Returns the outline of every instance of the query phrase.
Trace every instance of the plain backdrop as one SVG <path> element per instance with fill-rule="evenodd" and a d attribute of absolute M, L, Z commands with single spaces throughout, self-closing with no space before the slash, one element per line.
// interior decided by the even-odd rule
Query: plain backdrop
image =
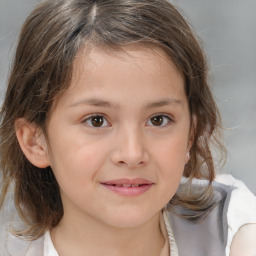
<path fill-rule="evenodd" d="M 227 128 L 225 132 L 225 141 L 228 151 L 228 160 L 221 172 L 229 173 L 245 182 L 245 183 L 256 195 L 256 48 L 256 0 L 173 0 L 172 3 L 181 8 L 183 13 L 201 39 L 209 60 L 211 72 L 210 78 L 214 94 L 222 114 L 224 125 Z M 0 103 L 2 102 L 9 70 L 19 31 L 22 24 L 28 14 L 39 1 L 33 0 L 0 0 Z"/>

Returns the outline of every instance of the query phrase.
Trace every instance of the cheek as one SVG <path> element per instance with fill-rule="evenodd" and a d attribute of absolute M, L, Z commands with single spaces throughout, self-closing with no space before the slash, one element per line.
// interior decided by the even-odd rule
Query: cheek
<path fill-rule="evenodd" d="M 154 150 L 154 154 L 159 156 L 158 157 L 159 161 L 161 161 L 163 165 L 168 166 L 171 168 L 172 166 L 175 167 L 184 167 L 185 163 L 185 160 L 187 152 L 187 140 L 184 139 L 185 136 L 182 137 L 174 136 L 171 138 L 166 140 L 159 144 L 158 145 Z"/>
<path fill-rule="evenodd" d="M 77 141 L 73 139 L 66 138 L 64 141 L 62 138 L 62 143 L 58 143 L 56 140 L 55 147 L 53 145 L 51 152 L 51 166 L 53 170 L 60 185 L 63 183 L 71 183 L 71 181 L 79 186 L 83 186 L 93 179 L 100 169 L 104 162 L 107 157 L 107 150 L 104 144 L 95 142 L 94 143 L 82 142 L 81 140 Z"/>
<path fill-rule="evenodd" d="M 157 157 L 158 161 L 157 162 L 158 176 L 163 182 L 163 187 L 171 198 L 174 195 L 180 182 L 181 177 L 184 171 L 185 163 L 185 158 L 187 150 L 187 141 L 183 139 L 178 139 L 180 138 L 176 137 L 172 139 L 171 138 L 167 144 L 167 142 L 163 143 L 156 148 L 154 153 Z"/>

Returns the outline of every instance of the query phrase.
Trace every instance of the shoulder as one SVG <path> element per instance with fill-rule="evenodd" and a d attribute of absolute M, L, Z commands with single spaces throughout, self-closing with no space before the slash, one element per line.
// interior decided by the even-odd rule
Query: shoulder
<path fill-rule="evenodd" d="M 256 256 L 256 242 L 255 244 L 256 238 L 256 223 L 254 224 L 247 224 L 241 227 L 235 235 L 232 241 L 230 249 L 230 256 L 241 256 L 239 255 L 248 256 Z"/>
<path fill-rule="evenodd" d="M 200 248 L 200 251 L 205 252 L 201 255 L 207 255 L 211 252 L 219 250 L 219 255 L 229 255 L 232 242 L 232 248 L 236 246 L 241 246 L 241 243 L 246 240 L 245 232 L 252 238 L 253 230 L 252 223 L 256 223 L 256 197 L 242 182 L 229 175 L 218 175 L 212 185 L 214 190 L 213 199 L 215 203 L 215 206 L 205 217 L 198 221 L 188 220 L 175 215 L 171 211 L 168 215 L 179 250 L 187 250 L 183 255 L 191 255 L 191 248 Z M 207 187 L 209 183 L 207 180 L 202 180 L 194 179 L 192 182 L 191 193 L 196 193 Z M 188 209 L 181 208 L 183 213 L 192 213 Z M 186 178 L 180 182 L 186 186 Z M 249 248 L 254 248 L 249 245 L 249 240 L 247 240 Z M 201 241 L 207 241 L 204 243 Z"/>
<path fill-rule="evenodd" d="M 223 174 L 216 177 L 216 181 L 220 183 L 224 184 L 233 188 L 231 193 L 229 205 L 227 214 L 229 226 L 234 234 L 239 230 L 239 228 L 246 224 L 252 224 L 252 223 L 256 224 L 256 197 L 245 185 L 242 181 L 236 179 L 230 175 Z"/>
<path fill-rule="evenodd" d="M 205 206 L 200 209 L 192 209 L 182 205 L 170 205 L 166 210 L 166 215 L 170 224 L 177 246 L 180 255 L 198 255 L 210 256 L 214 251 L 215 255 L 224 256 L 226 247 L 228 230 L 227 217 L 227 211 L 231 193 L 233 189 L 232 186 L 225 185 L 217 182 L 212 182 L 213 192 L 209 206 Z M 208 180 L 193 179 L 191 184 L 187 178 L 182 178 L 180 187 L 179 189 L 186 191 L 196 198 L 204 195 L 205 191 L 209 184 Z"/>
<path fill-rule="evenodd" d="M 230 202 L 228 207 L 227 216 L 228 227 L 227 256 L 230 248 L 230 256 L 242 255 L 247 256 L 255 256 L 256 254 L 256 197 L 245 185 L 242 181 L 236 179 L 230 175 L 223 174 L 216 177 L 216 181 L 225 185 L 233 187 L 230 198 Z"/>

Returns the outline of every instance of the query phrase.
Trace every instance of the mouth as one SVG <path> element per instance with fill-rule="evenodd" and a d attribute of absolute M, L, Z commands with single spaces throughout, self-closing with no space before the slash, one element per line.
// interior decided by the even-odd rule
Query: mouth
<path fill-rule="evenodd" d="M 103 182 L 100 184 L 102 185 L 109 190 L 123 196 L 137 196 L 142 194 L 149 190 L 154 184 L 154 183 L 148 180 L 140 178 L 132 179 L 128 179 L 124 178 L 126 179 L 120 179 Z"/>
<path fill-rule="evenodd" d="M 144 184 L 137 184 L 139 185 L 131 184 L 110 184 L 106 183 L 105 185 L 113 186 L 120 187 L 138 187 L 146 185 Z"/>

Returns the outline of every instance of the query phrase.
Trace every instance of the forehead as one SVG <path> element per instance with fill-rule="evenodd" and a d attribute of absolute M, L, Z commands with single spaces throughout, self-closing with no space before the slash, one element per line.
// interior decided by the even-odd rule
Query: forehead
<path fill-rule="evenodd" d="M 92 93 L 97 96 L 102 97 L 102 93 L 111 97 L 112 99 L 117 101 L 126 96 L 130 96 L 134 98 L 139 95 L 139 91 L 143 90 L 145 97 L 153 94 L 164 97 L 167 91 L 174 93 L 184 96 L 184 81 L 183 77 L 169 56 L 162 50 L 155 47 L 151 47 L 139 44 L 135 44 L 123 47 L 120 47 L 116 49 L 104 47 L 85 46 L 77 53 L 73 65 L 73 72 L 70 86 L 64 94 L 65 101 L 72 101 L 72 97 L 88 96 Z M 107 94 L 110 90 L 112 94 Z"/>
<path fill-rule="evenodd" d="M 167 79 L 176 79 L 178 76 L 183 78 L 183 74 L 178 69 L 172 60 L 161 48 L 149 45 L 134 43 L 126 46 L 111 48 L 107 46 L 99 47 L 95 47 L 91 45 L 87 45 L 81 48 L 78 52 L 73 63 L 73 67 L 72 80 L 70 86 L 74 86 L 83 75 L 90 75 L 95 69 L 99 70 L 99 67 L 104 69 L 104 71 L 112 71 L 114 66 L 115 76 L 123 73 L 122 68 L 128 67 L 125 72 L 126 76 L 130 76 L 128 75 L 137 68 L 136 73 L 140 71 L 150 77 L 157 72 L 162 75 L 169 73 L 171 75 Z M 94 74 L 100 77 L 100 72 Z"/>

